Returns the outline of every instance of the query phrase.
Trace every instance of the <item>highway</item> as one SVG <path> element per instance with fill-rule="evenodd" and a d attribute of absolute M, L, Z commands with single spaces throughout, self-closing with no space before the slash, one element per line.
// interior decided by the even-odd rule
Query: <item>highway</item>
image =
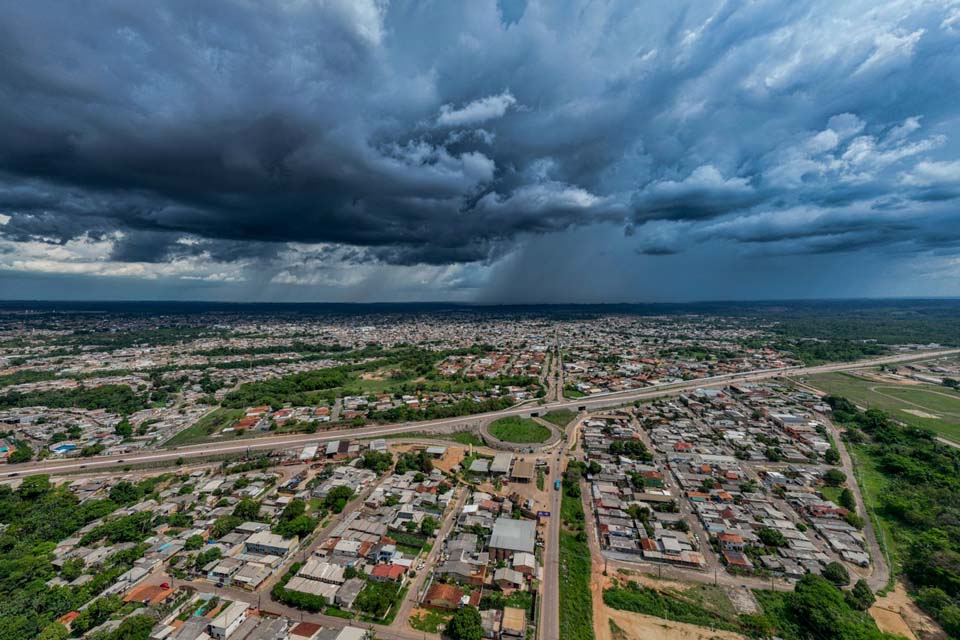
<path fill-rule="evenodd" d="M 413 431 L 446 431 L 478 428 L 481 424 L 498 418 L 567 409 L 575 412 L 592 410 L 680 393 L 698 388 L 721 386 L 737 382 L 752 382 L 788 375 L 809 375 L 862 368 L 960 353 L 960 348 L 910 353 L 845 363 L 839 363 L 809 367 L 802 366 L 723 375 L 665 384 L 628 391 L 594 395 L 586 398 L 547 402 L 542 405 L 519 406 L 493 412 L 437 420 L 333 430 L 311 434 L 299 434 L 218 441 L 195 445 L 121 455 L 35 461 L 11 466 L 0 473 L 0 479 L 39 474 L 61 474 L 88 470 L 92 472 L 132 465 L 169 462 L 179 459 L 197 458 L 299 447 L 307 444 L 346 438 L 371 438 Z"/>

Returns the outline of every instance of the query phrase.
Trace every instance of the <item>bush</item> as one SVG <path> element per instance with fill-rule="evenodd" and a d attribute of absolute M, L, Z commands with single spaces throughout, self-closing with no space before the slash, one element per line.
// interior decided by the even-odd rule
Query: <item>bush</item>
<path fill-rule="evenodd" d="M 845 483 L 847 479 L 846 474 L 842 471 L 838 469 L 830 469 L 825 472 L 823 477 L 824 481 L 828 486 L 837 487 Z"/>
<path fill-rule="evenodd" d="M 859 579 L 851 590 L 845 593 L 845 597 L 848 603 L 851 607 L 860 611 L 865 611 L 873 605 L 876 599 L 872 591 L 867 583 L 864 579 Z"/>
<path fill-rule="evenodd" d="M 845 566 L 838 562 L 835 561 L 828 564 L 822 571 L 822 577 L 828 580 L 836 586 L 844 586 L 850 584 L 850 576 Z"/>

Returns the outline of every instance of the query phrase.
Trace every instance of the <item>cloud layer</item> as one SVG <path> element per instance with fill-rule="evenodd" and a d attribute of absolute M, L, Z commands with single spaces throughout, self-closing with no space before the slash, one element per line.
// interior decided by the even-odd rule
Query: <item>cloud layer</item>
<path fill-rule="evenodd" d="M 203 3 L 163 0 L 135 8 L 118 0 L 96 0 L 78 8 L 52 0 L 0 7 L 0 278 L 0 295 L 18 294 L 1 283 L 38 275 L 190 282 L 270 299 L 270 287 L 286 296 L 368 299 L 390 289 L 423 299 L 511 299 L 524 293 L 509 287 L 521 265 L 574 263 L 543 252 L 571 245 L 588 258 L 615 252 L 620 270 L 669 277 L 675 261 L 707 254 L 736 272 L 777 256 L 825 262 L 825 255 L 854 253 L 852 282 L 880 255 L 896 256 L 906 279 L 926 271 L 949 283 L 960 252 L 960 109 L 960 4 L 953 2 L 639 3 L 635 2 L 409 3 L 368 0 L 313 0 L 254 3 Z M 571 273 L 556 300 L 588 299 L 605 290 L 598 280 Z M 609 296 L 645 296 L 644 289 L 610 285 Z M 810 279 L 807 289 L 812 296 L 824 286 Z M 707 295 L 684 284 L 688 297 Z"/>

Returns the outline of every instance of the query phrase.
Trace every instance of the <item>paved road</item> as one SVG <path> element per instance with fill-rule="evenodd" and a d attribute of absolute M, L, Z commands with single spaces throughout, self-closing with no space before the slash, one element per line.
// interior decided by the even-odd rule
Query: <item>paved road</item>
<path fill-rule="evenodd" d="M 417 572 L 417 576 L 412 582 L 405 598 L 391 626 L 394 630 L 409 632 L 414 632 L 408 625 L 409 615 L 420 601 L 420 593 L 423 588 L 425 580 L 430 574 L 434 564 L 442 551 L 443 544 L 450 532 L 467 499 L 470 490 L 461 485 L 454 490 L 458 493 L 448 512 L 444 514 L 441 528 L 434 539 L 433 547 L 423 560 L 424 569 Z"/>
<path fill-rule="evenodd" d="M 556 640 L 560 638 L 559 625 L 560 600 L 559 595 L 559 540 L 561 524 L 561 509 L 562 491 L 554 489 L 555 481 L 561 479 L 567 460 L 567 453 L 571 448 L 576 449 L 579 445 L 578 431 L 580 423 L 587 416 L 579 415 L 564 428 L 564 440 L 548 458 L 550 473 L 547 477 L 545 487 L 550 493 L 549 506 L 550 516 L 547 520 L 542 558 L 544 570 L 544 578 L 541 585 L 540 602 L 540 619 L 537 637 L 541 640 Z"/>
<path fill-rule="evenodd" d="M 118 466 L 173 461 L 179 458 L 201 457 L 228 454 L 239 454 L 249 451 L 283 449 L 334 439 L 373 437 L 403 432 L 441 429 L 474 428 L 484 421 L 502 417 L 563 409 L 578 411 L 604 408 L 634 401 L 681 393 L 693 389 L 721 386 L 737 382 L 756 381 L 801 373 L 805 375 L 861 368 L 960 353 L 960 348 L 899 355 L 848 363 L 756 371 L 739 374 L 729 374 L 649 387 L 643 389 L 597 395 L 570 401 L 549 402 L 544 405 L 515 407 L 499 411 L 447 419 L 351 429 L 333 430 L 315 434 L 300 434 L 215 442 L 119 456 L 102 456 L 80 459 L 46 460 L 22 464 L 0 474 L 0 478 L 30 475 L 41 473 L 62 473 L 88 469 L 92 471 Z"/>

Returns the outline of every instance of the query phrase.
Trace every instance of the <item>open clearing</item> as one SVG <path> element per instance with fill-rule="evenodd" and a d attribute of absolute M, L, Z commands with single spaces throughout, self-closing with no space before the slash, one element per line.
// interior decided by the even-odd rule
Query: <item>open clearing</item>
<path fill-rule="evenodd" d="M 494 421 L 489 428 L 490 434 L 501 441 L 513 443 L 540 443 L 546 441 L 551 435 L 550 429 L 529 418 L 521 418 L 512 416 Z"/>
<path fill-rule="evenodd" d="M 882 409 L 898 420 L 912 426 L 929 429 L 946 438 L 960 443 L 960 394 L 945 387 L 922 383 L 899 384 L 891 379 L 881 381 L 873 375 L 865 377 L 849 373 L 837 372 L 810 376 L 803 379 L 807 384 L 828 393 L 845 397 L 862 407 Z"/>
<path fill-rule="evenodd" d="M 947 638 L 928 614 L 924 612 L 911 600 L 902 583 L 898 581 L 894 589 L 885 595 L 878 598 L 876 602 L 869 610 L 881 631 L 901 635 L 910 640 L 915 640 L 920 637 L 927 639 Z"/>

